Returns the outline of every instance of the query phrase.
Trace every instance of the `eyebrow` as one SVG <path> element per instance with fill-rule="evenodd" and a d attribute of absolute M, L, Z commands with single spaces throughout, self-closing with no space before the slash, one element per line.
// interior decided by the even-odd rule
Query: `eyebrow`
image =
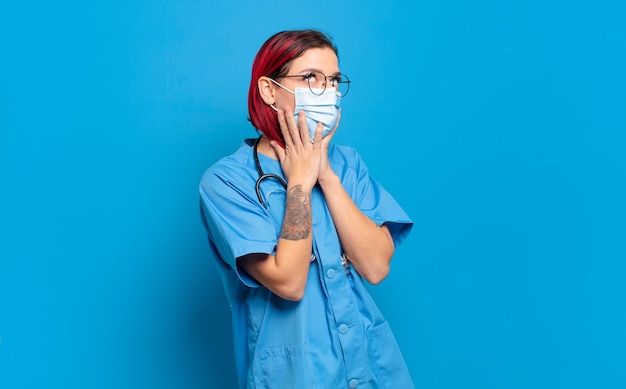
<path fill-rule="evenodd" d="M 325 74 L 322 70 L 315 68 L 306 68 L 301 70 L 297 73 L 300 74 L 314 72 L 319 72 Z M 335 72 L 327 76 L 335 76 L 341 74 L 340 70 Z"/>

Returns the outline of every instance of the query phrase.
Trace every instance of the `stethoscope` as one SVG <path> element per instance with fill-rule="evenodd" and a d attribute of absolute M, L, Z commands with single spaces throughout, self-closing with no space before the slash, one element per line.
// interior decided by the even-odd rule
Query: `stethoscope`
<path fill-rule="evenodd" d="M 259 176 L 256 182 L 256 193 L 259 201 L 261 205 L 267 209 L 266 205 L 262 198 L 260 190 L 260 185 L 263 180 L 267 178 L 272 178 L 278 180 L 286 190 L 287 186 L 287 182 L 281 177 L 275 174 L 265 173 L 264 172 L 261 166 L 258 155 L 258 145 L 262 137 L 261 135 L 254 143 L 253 152 L 254 159 Z"/>

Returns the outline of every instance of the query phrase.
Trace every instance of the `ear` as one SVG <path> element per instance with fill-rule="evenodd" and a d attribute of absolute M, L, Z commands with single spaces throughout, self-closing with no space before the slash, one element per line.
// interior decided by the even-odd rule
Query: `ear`
<path fill-rule="evenodd" d="M 268 77 L 263 76 L 258 79 L 257 84 L 258 89 L 261 97 L 266 104 L 271 105 L 275 104 L 275 89 L 274 85 Z"/>

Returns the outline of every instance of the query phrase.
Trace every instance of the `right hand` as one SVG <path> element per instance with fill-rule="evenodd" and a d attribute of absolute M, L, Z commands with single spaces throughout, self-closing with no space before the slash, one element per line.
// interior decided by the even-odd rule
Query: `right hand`
<path fill-rule="evenodd" d="M 290 186 L 295 185 L 302 185 L 303 190 L 310 192 L 316 183 L 318 178 L 322 153 L 321 150 L 321 143 L 322 123 L 318 124 L 314 141 L 311 144 L 304 112 L 300 111 L 298 117 L 299 125 L 296 124 L 292 108 L 287 106 L 284 110 L 278 110 L 278 118 L 285 145 L 284 149 L 275 141 L 271 141 L 270 144 L 277 156 L 281 165 L 284 174 Z"/>

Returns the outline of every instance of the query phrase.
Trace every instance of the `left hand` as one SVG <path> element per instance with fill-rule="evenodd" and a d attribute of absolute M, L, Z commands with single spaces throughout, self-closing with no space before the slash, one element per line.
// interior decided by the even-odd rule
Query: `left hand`
<path fill-rule="evenodd" d="M 318 182 L 322 181 L 333 176 L 335 174 L 330 165 L 328 158 L 328 147 L 330 142 L 332 138 L 336 132 L 340 122 L 341 118 L 341 111 L 340 109 L 338 116 L 337 122 L 333 130 L 326 136 L 322 139 L 320 167 L 318 177 Z M 321 126 L 321 123 L 318 123 L 318 126 Z"/>

